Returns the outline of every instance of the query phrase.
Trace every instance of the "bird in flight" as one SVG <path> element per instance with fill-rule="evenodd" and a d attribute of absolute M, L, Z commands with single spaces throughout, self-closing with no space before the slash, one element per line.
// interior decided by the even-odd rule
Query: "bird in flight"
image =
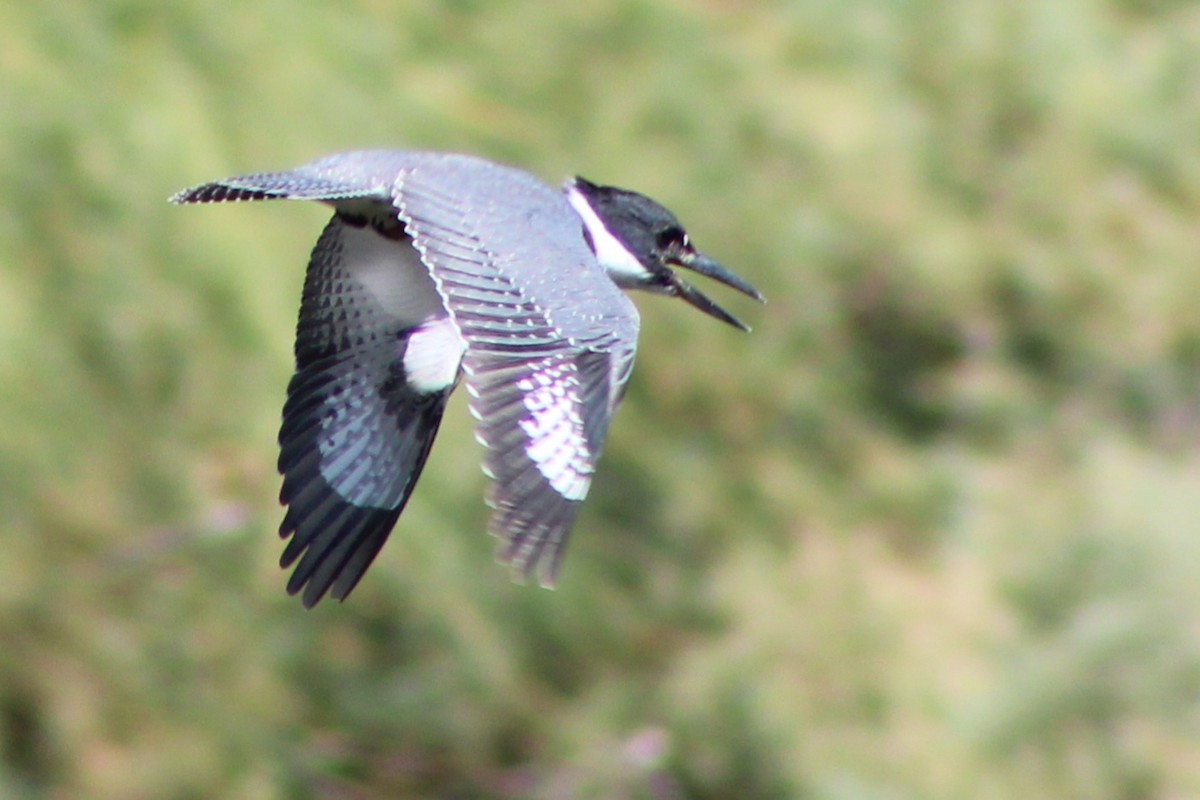
<path fill-rule="evenodd" d="M 620 403 L 634 363 L 639 323 L 637 310 L 621 289 L 637 289 L 673 296 L 736 328 L 749 329 L 672 270 L 683 266 L 762 302 L 759 290 L 695 249 L 675 215 L 643 194 L 574 178 L 558 191 L 526 172 L 466 155 L 410 151 L 364 151 L 332 155 L 287 172 L 253 174 L 206 183 L 171 197 L 179 204 L 282 199 L 320 200 L 335 210 L 311 253 L 304 285 L 294 350 L 296 370 L 288 388 L 279 437 L 283 539 L 282 568 L 296 565 L 286 588 L 310 608 L 328 593 L 345 600 L 376 557 L 408 501 L 435 439 L 449 396 L 464 378 L 490 483 L 487 500 L 493 511 L 488 531 L 500 539 L 498 555 L 520 577 L 553 586 L 576 513 L 588 492 L 613 414 Z"/>

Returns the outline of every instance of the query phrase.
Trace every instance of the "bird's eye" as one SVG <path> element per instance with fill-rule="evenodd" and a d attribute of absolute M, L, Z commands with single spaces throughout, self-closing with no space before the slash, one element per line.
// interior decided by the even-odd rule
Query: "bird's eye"
<path fill-rule="evenodd" d="M 672 226 L 662 229 L 657 233 L 656 238 L 658 246 L 662 249 L 680 248 L 685 250 L 689 245 L 688 235 L 679 227 Z"/>

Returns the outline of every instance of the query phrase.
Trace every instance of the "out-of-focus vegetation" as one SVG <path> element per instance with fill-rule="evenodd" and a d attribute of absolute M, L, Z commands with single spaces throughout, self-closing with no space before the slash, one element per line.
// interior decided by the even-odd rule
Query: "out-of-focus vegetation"
<path fill-rule="evenodd" d="M 1191 0 L 939 0 L 745 3 L 181 2 L 61 2 L 0 5 L 0 797 L 13 798 L 601 797 L 610 798 L 1186 798 L 1200 794 L 1200 6 Z M 275 440 L 305 259 L 328 212 L 312 204 L 174 208 L 165 199 L 182 186 L 246 171 L 289 167 L 328 152 L 374 146 L 469 150 L 557 180 L 573 172 L 646 191 L 680 213 L 699 244 L 764 289 L 765 308 L 716 292 L 757 329 L 746 337 L 676 302 L 646 296 L 639 366 L 555 592 L 515 585 L 492 560 L 477 447 L 461 397 L 455 402 L 417 494 L 388 547 L 349 602 L 305 612 L 281 590 Z"/>

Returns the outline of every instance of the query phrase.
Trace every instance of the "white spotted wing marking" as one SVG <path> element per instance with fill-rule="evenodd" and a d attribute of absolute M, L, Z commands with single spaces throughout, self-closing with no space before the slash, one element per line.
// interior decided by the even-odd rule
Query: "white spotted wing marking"
<path fill-rule="evenodd" d="M 582 501 L 589 490 L 595 460 L 584 434 L 579 375 L 573 362 L 548 359 L 530 375 L 517 381 L 516 387 L 522 394 L 527 415 L 518 422 L 528 439 L 524 448 L 526 454 L 554 490 L 567 500 Z"/>

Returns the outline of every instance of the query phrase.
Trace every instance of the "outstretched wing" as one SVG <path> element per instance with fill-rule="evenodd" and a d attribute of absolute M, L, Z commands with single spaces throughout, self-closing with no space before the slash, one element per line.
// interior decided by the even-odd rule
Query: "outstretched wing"
<path fill-rule="evenodd" d="M 281 427 L 279 469 L 284 476 L 280 500 L 288 506 L 279 534 L 291 538 L 281 557 L 281 566 L 297 565 L 288 584 L 289 593 L 303 592 L 304 605 L 313 606 L 330 588 L 334 597 L 343 600 L 358 582 L 390 534 L 419 477 L 439 427 L 447 401 L 456 384 L 464 346 L 409 241 L 392 239 L 358 220 L 338 215 L 331 221 L 315 247 L 308 270 L 298 326 L 296 348 L 297 371 L 290 384 Z"/>
<path fill-rule="evenodd" d="M 401 171 L 392 189 L 398 214 L 432 275 L 454 322 L 468 344 L 463 364 L 478 437 L 487 449 L 483 468 L 493 481 L 488 498 L 495 511 L 488 530 L 503 540 L 498 555 L 526 579 L 535 574 L 544 585 L 552 585 L 579 505 L 585 498 L 634 357 L 638 320 L 635 308 L 603 272 L 586 245 L 579 220 L 559 194 L 525 173 L 467 157 L 432 157 Z"/>
<path fill-rule="evenodd" d="M 370 176 L 386 173 L 393 154 L 378 154 L 376 160 L 335 157 L 287 173 L 264 173 L 215 182 L 182 192 L 172 200 L 183 203 L 284 198 L 323 200 L 339 209 L 315 245 L 307 271 L 295 343 L 296 372 L 290 383 L 280 433 L 279 469 L 284 477 L 280 498 L 288 507 L 279 534 L 289 539 L 281 558 L 282 567 L 296 566 L 287 587 L 310 608 L 331 590 L 335 599 L 347 597 L 383 546 L 414 489 L 440 425 L 447 399 L 457 383 L 465 344 L 445 310 L 428 271 L 405 234 L 390 203 L 389 180 Z M 372 172 L 333 168 L 345 163 L 374 167 Z"/>
<path fill-rule="evenodd" d="M 580 503 L 586 498 L 612 415 L 612 352 L 583 349 L 528 360 L 483 358 L 469 367 L 468 378 L 472 408 L 479 421 L 477 436 L 487 448 L 483 470 L 493 479 L 487 500 L 495 510 L 489 530 L 503 540 L 498 555 L 526 578 L 537 569 L 542 584 L 552 585 L 560 565 L 567 537 Z"/>

